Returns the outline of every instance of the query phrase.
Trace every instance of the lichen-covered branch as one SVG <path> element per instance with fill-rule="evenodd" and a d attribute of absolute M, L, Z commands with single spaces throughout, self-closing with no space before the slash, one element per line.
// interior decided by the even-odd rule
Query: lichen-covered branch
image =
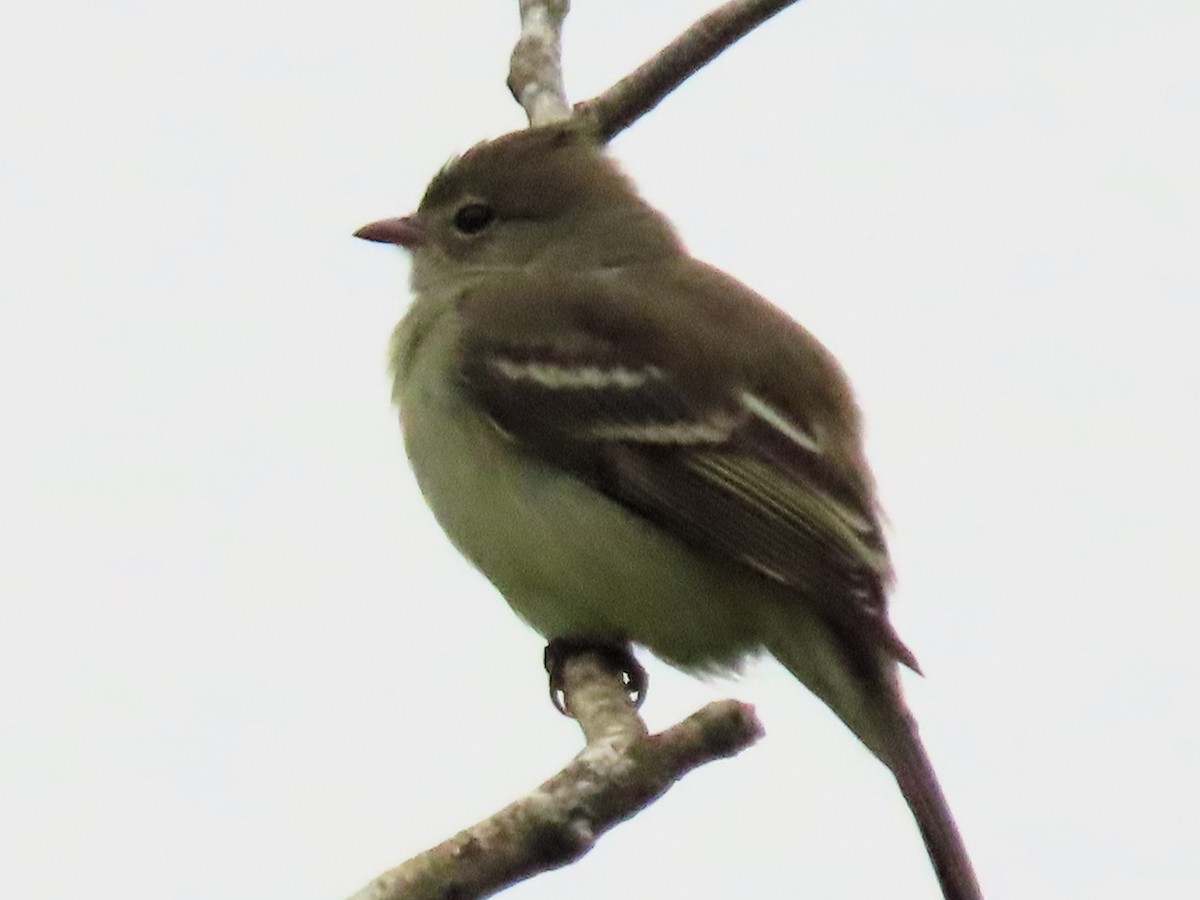
<path fill-rule="evenodd" d="M 547 125 L 574 117 L 583 120 L 606 142 L 650 110 L 688 78 L 740 38 L 797 0 L 731 0 L 698 20 L 668 46 L 598 96 L 571 107 L 562 80 L 561 35 L 570 0 L 519 0 L 522 31 L 512 54 L 508 82 L 509 89 L 526 113 L 531 126 Z"/>
<path fill-rule="evenodd" d="M 686 773 L 707 762 L 737 754 L 755 742 L 763 732 L 751 706 L 730 700 L 713 703 L 660 734 L 648 736 L 621 678 L 593 653 L 581 653 L 563 663 L 563 692 L 565 704 L 587 737 L 587 746 L 564 769 L 524 797 L 488 818 L 382 875 L 355 894 L 352 900 L 469 900 L 486 897 L 532 875 L 570 863 L 591 850 L 600 835 L 654 801 Z"/>
<path fill-rule="evenodd" d="M 606 142 L 654 107 L 689 77 L 750 31 L 798 0 L 732 0 L 700 19 L 675 40 L 633 72 L 599 95 L 576 106 L 576 115 L 592 119 L 593 126 Z"/>
<path fill-rule="evenodd" d="M 521 34 L 511 56 L 508 86 L 514 97 L 525 111 L 532 126 L 545 125 L 571 118 L 572 110 L 566 97 L 561 68 L 561 29 L 570 4 L 568 0 L 520 0 Z"/>

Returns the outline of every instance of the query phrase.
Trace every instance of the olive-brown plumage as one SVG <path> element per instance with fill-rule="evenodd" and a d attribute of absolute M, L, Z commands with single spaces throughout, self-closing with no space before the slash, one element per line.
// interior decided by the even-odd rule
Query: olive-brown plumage
<path fill-rule="evenodd" d="M 415 301 L 393 338 L 395 389 L 411 463 L 427 500 L 453 542 L 498 588 L 518 614 L 547 638 L 579 637 L 640 643 L 669 662 L 693 671 L 730 669 L 749 653 L 768 651 L 820 697 L 893 772 L 915 815 L 948 900 L 980 898 L 975 876 L 899 690 L 896 665 L 917 665 L 887 620 L 886 594 L 892 576 L 871 477 L 863 456 L 859 414 L 840 366 L 811 334 L 745 285 L 687 255 L 667 220 L 650 207 L 586 134 L 571 125 L 523 131 L 473 148 L 434 177 L 415 216 L 368 225 L 361 236 L 404 245 L 412 251 Z"/>

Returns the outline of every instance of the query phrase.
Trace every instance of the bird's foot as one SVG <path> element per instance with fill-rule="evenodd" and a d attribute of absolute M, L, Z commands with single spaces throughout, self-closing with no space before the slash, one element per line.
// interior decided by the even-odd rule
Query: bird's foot
<path fill-rule="evenodd" d="M 562 673 L 564 664 L 571 656 L 584 652 L 596 653 L 614 672 L 620 675 L 631 702 L 639 709 L 644 700 L 648 686 L 648 676 L 646 671 L 633 655 L 631 646 L 626 642 L 619 642 L 583 637 L 557 637 L 548 642 L 544 654 L 544 663 L 549 676 L 550 699 L 561 714 L 570 715 L 565 708 Z"/>

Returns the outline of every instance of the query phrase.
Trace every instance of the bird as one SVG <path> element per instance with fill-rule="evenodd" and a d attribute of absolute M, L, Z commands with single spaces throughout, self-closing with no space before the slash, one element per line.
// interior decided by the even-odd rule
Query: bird
<path fill-rule="evenodd" d="M 731 276 L 689 255 L 668 219 L 643 199 L 591 128 L 572 121 L 524 129 L 479 144 L 447 163 L 431 180 L 415 213 L 376 221 L 354 232 L 359 238 L 399 246 L 410 253 L 412 303 L 391 338 L 393 391 L 409 460 L 421 492 L 453 545 L 492 582 L 520 618 L 555 645 L 641 646 L 675 667 L 694 674 L 729 673 L 753 655 L 770 654 L 822 701 L 893 774 L 919 828 L 945 900 L 982 900 L 977 877 L 902 692 L 898 670 L 918 663 L 889 622 L 886 602 L 893 578 L 874 481 L 863 451 L 862 418 L 847 377 L 830 352 L 792 317 Z"/>

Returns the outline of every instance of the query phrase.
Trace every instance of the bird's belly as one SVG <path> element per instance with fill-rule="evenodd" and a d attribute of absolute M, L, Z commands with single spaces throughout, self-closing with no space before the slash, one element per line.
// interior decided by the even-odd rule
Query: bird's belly
<path fill-rule="evenodd" d="M 758 575 L 702 554 L 563 471 L 519 455 L 517 446 L 453 389 L 413 371 L 400 400 L 407 449 L 420 487 L 438 520 L 458 549 L 498 588 L 518 614 L 544 637 L 577 636 L 634 640 L 670 662 L 689 669 L 722 669 L 760 644 L 756 605 L 767 601 Z"/>

